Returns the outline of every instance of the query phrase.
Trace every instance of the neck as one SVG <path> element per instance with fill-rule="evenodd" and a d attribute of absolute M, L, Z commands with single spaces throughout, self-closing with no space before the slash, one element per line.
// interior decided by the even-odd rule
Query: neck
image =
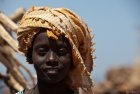
<path fill-rule="evenodd" d="M 38 84 L 37 82 L 39 93 L 40 94 L 74 94 L 74 90 L 73 92 L 69 87 L 65 82 L 66 81 L 62 81 L 57 83 L 52 83 L 54 84 L 47 83 L 39 79 L 38 80 Z"/>

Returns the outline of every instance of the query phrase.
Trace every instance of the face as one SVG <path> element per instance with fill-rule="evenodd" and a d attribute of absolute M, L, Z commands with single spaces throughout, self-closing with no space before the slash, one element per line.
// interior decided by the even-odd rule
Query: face
<path fill-rule="evenodd" d="M 47 33 L 45 32 L 41 32 L 34 38 L 33 47 L 32 56 L 32 60 L 37 73 L 38 78 L 47 83 L 56 83 L 62 80 L 67 77 L 68 74 L 70 70 L 72 60 L 71 59 L 71 48 L 69 44 L 65 38 L 61 36 L 58 40 L 53 40 L 52 38 L 48 38 Z"/>

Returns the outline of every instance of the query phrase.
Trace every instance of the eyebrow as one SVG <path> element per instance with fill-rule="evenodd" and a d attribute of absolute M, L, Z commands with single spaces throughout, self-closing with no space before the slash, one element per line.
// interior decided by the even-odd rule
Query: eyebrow
<path fill-rule="evenodd" d="M 34 48 L 36 50 L 40 48 L 41 47 L 46 48 L 46 46 L 44 45 L 35 45 Z"/>

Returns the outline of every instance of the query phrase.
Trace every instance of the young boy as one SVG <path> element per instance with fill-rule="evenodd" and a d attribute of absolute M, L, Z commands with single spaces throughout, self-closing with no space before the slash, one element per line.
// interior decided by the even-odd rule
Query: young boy
<path fill-rule="evenodd" d="M 65 8 L 58 8 L 38 7 L 33 7 L 27 11 L 21 20 L 17 34 L 19 43 L 19 50 L 24 53 L 29 63 L 34 65 L 37 75 L 37 83 L 35 87 L 29 90 L 24 90 L 18 93 L 19 94 L 93 94 L 92 89 L 91 89 L 93 85 L 92 80 L 90 76 L 92 69 L 93 62 L 92 57 L 92 43 L 91 41 L 92 39 L 90 35 L 90 31 L 86 24 L 81 18 L 71 11 Z"/>

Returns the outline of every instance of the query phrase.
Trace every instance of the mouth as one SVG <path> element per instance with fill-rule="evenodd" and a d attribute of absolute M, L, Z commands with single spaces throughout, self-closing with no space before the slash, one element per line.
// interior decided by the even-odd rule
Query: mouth
<path fill-rule="evenodd" d="M 44 72 L 48 74 L 52 74 L 53 75 L 58 74 L 60 69 L 56 68 L 46 68 L 42 70 L 44 71 Z"/>
<path fill-rule="evenodd" d="M 44 71 L 44 74 L 52 76 L 50 75 L 58 75 L 63 69 L 64 68 L 63 65 L 55 66 L 47 66 L 46 64 L 42 64 L 40 67 L 40 68 L 42 71 L 43 73 Z"/>

